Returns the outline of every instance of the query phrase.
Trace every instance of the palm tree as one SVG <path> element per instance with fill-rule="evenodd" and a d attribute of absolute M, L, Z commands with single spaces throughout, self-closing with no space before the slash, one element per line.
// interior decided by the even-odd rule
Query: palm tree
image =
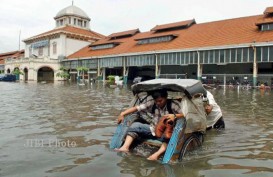
<path fill-rule="evenodd" d="M 85 72 L 89 71 L 88 70 L 88 68 L 83 66 L 79 66 L 81 67 L 77 67 L 77 71 L 80 73 L 78 74 L 83 76 L 82 77 L 83 83 L 85 83 L 84 76 Z M 78 75 L 78 77 L 79 77 L 79 76 Z"/>

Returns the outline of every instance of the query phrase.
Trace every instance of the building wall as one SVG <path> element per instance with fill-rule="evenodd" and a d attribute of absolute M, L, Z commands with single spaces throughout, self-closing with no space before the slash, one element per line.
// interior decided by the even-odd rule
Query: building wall
<path fill-rule="evenodd" d="M 69 38 L 66 38 L 66 56 L 71 55 L 71 54 L 76 52 L 77 51 L 90 44 L 90 42 L 78 40 L 73 39 Z"/>
<path fill-rule="evenodd" d="M 57 39 L 51 39 L 50 42 L 50 58 L 54 59 L 58 59 L 58 56 L 62 54 L 60 53 L 61 49 L 61 43 L 60 38 L 55 38 Z M 57 45 L 57 49 L 56 54 L 53 54 L 53 46 L 55 42 Z"/>
<path fill-rule="evenodd" d="M 58 61 L 52 61 L 48 59 L 47 60 L 43 59 L 25 59 L 21 60 L 15 60 L 17 61 L 6 62 L 5 67 L 5 73 L 9 68 L 11 72 L 17 67 L 23 72 L 25 68 L 28 70 L 28 81 L 37 81 L 38 75 L 38 70 L 43 67 L 48 67 L 52 69 L 54 73 L 54 81 L 63 80 L 63 79 L 56 76 L 57 73 L 59 72 L 60 64 Z M 20 80 L 24 80 L 25 77 L 22 75 L 20 75 Z"/>

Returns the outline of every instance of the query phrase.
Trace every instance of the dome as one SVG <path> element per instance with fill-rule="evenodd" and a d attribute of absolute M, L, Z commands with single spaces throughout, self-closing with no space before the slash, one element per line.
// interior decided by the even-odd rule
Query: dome
<path fill-rule="evenodd" d="M 82 10 L 74 5 L 70 5 L 72 6 L 69 6 L 65 8 L 58 12 L 56 16 L 53 18 L 56 19 L 63 16 L 76 16 L 88 19 L 89 21 L 90 19 L 86 13 Z"/>

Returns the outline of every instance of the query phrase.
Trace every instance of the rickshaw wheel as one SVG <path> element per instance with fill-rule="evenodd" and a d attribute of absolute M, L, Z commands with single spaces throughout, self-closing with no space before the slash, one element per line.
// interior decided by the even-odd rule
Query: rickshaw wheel
<path fill-rule="evenodd" d="M 202 140 L 200 140 L 200 139 L 197 135 L 193 134 L 187 139 L 186 139 L 184 143 L 182 148 L 181 149 L 179 156 L 178 161 L 181 162 L 185 155 L 187 153 L 194 150 L 202 145 Z"/>

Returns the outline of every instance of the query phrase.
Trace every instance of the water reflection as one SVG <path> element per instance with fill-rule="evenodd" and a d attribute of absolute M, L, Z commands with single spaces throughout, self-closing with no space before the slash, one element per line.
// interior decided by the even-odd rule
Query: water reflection
<path fill-rule="evenodd" d="M 163 165 L 158 162 L 147 161 L 144 157 L 133 154 L 119 154 L 110 150 L 108 145 L 116 127 L 116 117 L 122 109 L 128 107 L 132 97 L 130 87 L 110 89 L 102 84 L 92 84 L 85 86 L 63 83 L 47 84 L 25 83 L 6 83 L 0 82 L 0 98 L 1 102 L 0 117 L 0 176 L 92 176 L 96 177 L 115 176 L 131 177 L 154 176 L 162 177 L 199 176 L 262 176 L 273 176 L 273 153 L 273 126 L 272 119 L 273 111 L 272 102 L 273 98 L 272 91 L 268 90 L 263 91 L 259 90 L 217 89 L 211 90 L 222 109 L 226 123 L 227 129 L 221 132 L 211 131 L 207 132 L 203 147 L 186 158 L 182 163 Z M 59 146 L 53 146 L 51 141 L 56 140 L 61 143 L 76 142 L 77 147 Z M 37 140 L 37 145 L 32 147 L 25 145 L 30 140 Z"/>

